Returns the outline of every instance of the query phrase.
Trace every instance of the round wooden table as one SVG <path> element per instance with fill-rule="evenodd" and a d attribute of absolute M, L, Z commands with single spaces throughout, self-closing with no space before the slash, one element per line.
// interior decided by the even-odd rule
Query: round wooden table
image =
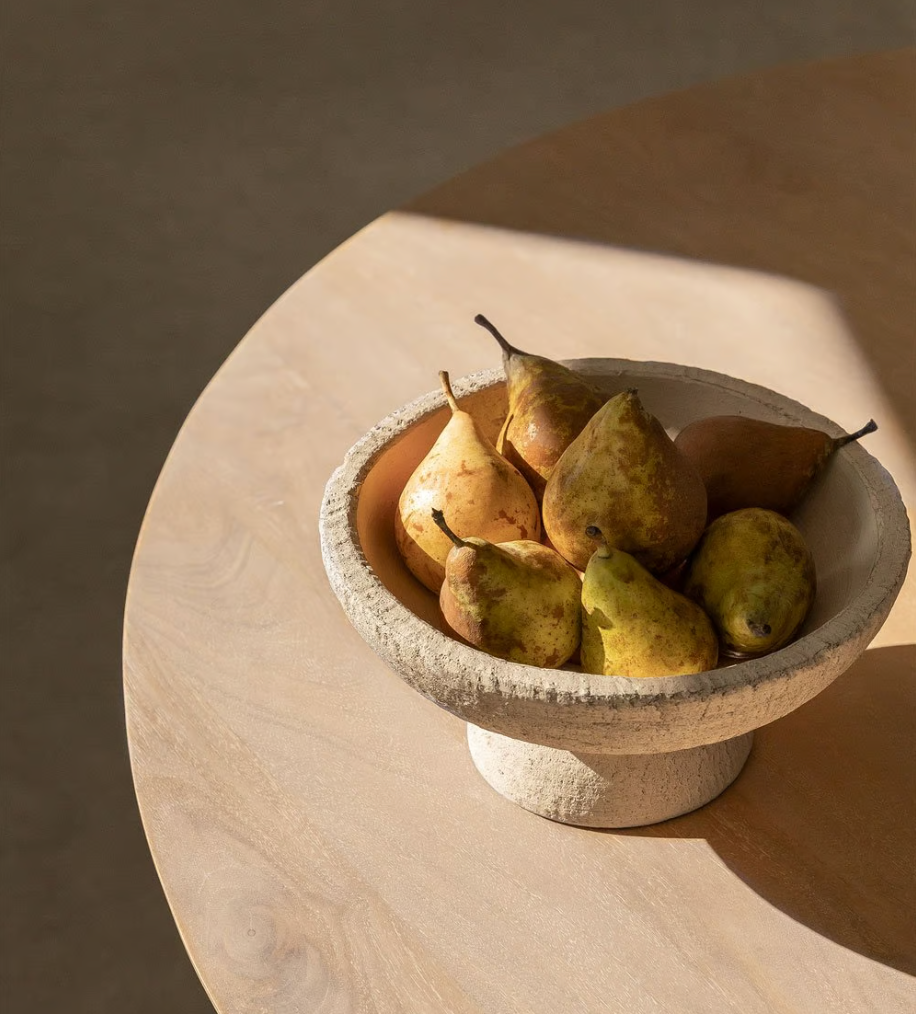
<path fill-rule="evenodd" d="M 854 429 L 873 416 L 881 427 L 866 446 L 894 475 L 911 510 L 916 506 L 914 408 L 916 59 L 907 51 L 776 70 L 659 98 L 585 121 L 503 155 L 370 225 L 309 272 L 267 312 L 224 365 L 187 419 L 163 470 L 140 534 L 127 600 L 124 662 L 128 736 L 136 789 L 151 849 L 184 943 L 219 1012 L 506 1014 L 904 1012 L 916 1003 L 914 713 L 916 582 L 911 576 L 879 638 L 856 665 L 814 701 L 760 732 L 746 770 L 725 794 L 699 811 L 655 827 L 606 834 L 552 823 L 521 810 L 489 789 L 471 764 L 462 723 L 413 692 L 381 664 L 348 624 L 324 577 L 316 521 L 325 481 L 353 442 L 386 413 L 436 386 L 439 368 L 458 376 L 499 363 L 496 347 L 471 319 L 483 311 L 518 345 L 557 358 L 610 356 L 689 363 L 763 383 Z"/>

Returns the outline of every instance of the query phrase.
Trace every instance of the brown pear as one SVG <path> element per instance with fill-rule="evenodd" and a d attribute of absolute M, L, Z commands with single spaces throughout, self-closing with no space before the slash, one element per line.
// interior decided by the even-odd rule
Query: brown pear
<path fill-rule="evenodd" d="M 578 650 L 580 638 L 580 581 L 577 572 L 555 552 L 542 544 L 529 540 L 516 540 L 495 545 L 484 539 L 473 537 L 461 539 L 447 526 L 441 511 L 432 510 L 433 520 L 453 543 L 445 564 L 445 578 L 440 593 L 440 606 L 446 622 L 463 640 L 489 654 L 515 662 L 544 667 L 559 667 Z"/>
<path fill-rule="evenodd" d="M 523 473 L 540 501 L 547 481 L 560 456 L 607 399 L 585 379 L 565 366 L 546 358 L 521 351 L 510 344 L 487 318 L 478 313 L 474 321 L 491 333 L 502 349 L 508 399 L 508 413 L 496 448 Z"/>
<path fill-rule="evenodd" d="M 430 510 L 441 505 L 448 523 L 456 533 L 478 536 L 495 543 L 521 539 L 539 540 L 541 532 L 538 504 L 532 491 L 518 470 L 502 457 L 480 430 L 471 415 L 459 407 L 452 392 L 447 372 L 442 371 L 439 376 L 452 415 L 433 446 L 408 479 L 400 496 L 395 519 L 395 532 L 398 548 L 409 569 L 428 588 L 438 594 L 445 575 L 444 564 L 452 545 L 451 540 L 432 521 Z"/>
<path fill-rule="evenodd" d="M 687 458 L 675 446 L 658 420 L 644 408 L 634 390 L 616 395 L 600 409 L 562 455 L 548 481 L 543 502 L 543 524 L 554 547 L 579 570 L 585 570 L 595 546 L 586 533 L 587 526 L 598 525 L 610 547 L 625 551 L 654 574 L 663 574 L 687 556 L 701 536 L 706 518 L 706 492 L 700 477 Z"/>
<path fill-rule="evenodd" d="M 816 429 L 783 425 L 740 416 L 715 416 L 695 421 L 684 428 L 675 439 L 675 445 L 692 463 L 703 479 L 708 495 L 708 518 L 710 522 L 721 515 L 746 508 L 768 509 L 784 515 L 789 514 L 801 501 L 813 480 L 836 450 L 878 429 L 874 419 L 854 433 L 835 438 Z"/>

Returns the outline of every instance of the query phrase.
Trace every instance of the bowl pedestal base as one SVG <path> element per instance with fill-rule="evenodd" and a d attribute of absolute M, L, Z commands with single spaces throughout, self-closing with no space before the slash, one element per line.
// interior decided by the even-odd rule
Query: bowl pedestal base
<path fill-rule="evenodd" d="M 652 824 L 692 811 L 716 797 L 735 780 L 750 753 L 753 731 L 719 743 L 666 753 L 648 754 L 581 754 L 511 738 L 468 724 L 467 730 L 471 756 L 479 772 L 496 791 L 526 809 L 556 821 L 588 827 L 621 828 Z"/>

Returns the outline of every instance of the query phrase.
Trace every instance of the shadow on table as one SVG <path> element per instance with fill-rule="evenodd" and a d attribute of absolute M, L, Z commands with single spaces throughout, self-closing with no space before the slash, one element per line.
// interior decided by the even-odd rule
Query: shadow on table
<path fill-rule="evenodd" d="M 913 865 L 916 847 L 916 644 L 870 650 L 829 688 L 800 709 L 757 732 L 751 757 L 737 781 L 719 798 L 695 812 L 649 828 L 604 832 L 631 836 L 705 839 L 734 873 L 767 902 L 826 937 L 873 960 L 916 976 L 916 879 Z"/>
<path fill-rule="evenodd" d="M 649 100 L 585 120 L 500 154 L 410 202 L 402 210 L 434 218 L 646 251 L 793 278 L 839 296 L 859 350 L 890 401 L 911 441 L 916 441 L 916 405 L 904 361 L 911 353 L 914 205 L 911 170 L 916 151 L 913 49 L 876 55 L 861 65 L 849 61 L 788 67 Z"/>

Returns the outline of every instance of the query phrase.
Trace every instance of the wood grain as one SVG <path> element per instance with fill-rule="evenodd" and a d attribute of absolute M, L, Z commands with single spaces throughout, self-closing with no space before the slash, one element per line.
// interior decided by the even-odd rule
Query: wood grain
<path fill-rule="evenodd" d="M 350 445 L 387 412 L 435 386 L 438 368 L 458 376 L 497 363 L 471 316 L 485 311 L 513 340 L 557 357 L 614 355 L 695 363 L 773 387 L 852 428 L 873 415 L 882 424 L 868 448 L 893 472 L 912 510 L 916 500 L 901 374 L 912 342 L 911 100 L 916 73 L 911 52 L 777 71 L 657 100 L 596 119 L 512 154 L 404 212 L 383 217 L 331 255 L 275 304 L 226 363 L 191 414 L 163 470 L 140 535 L 127 599 L 124 662 L 128 735 L 137 793 L 152 851 L 184 942 L 217 1009 L 223 1012 L 481 1012 L 487 1014 L 626 1012 L 901 1012 L 913 1009 L 916 948 L 911 926 L 916 785 L 912 746 L 915 598 L 912 577 L 873 649 L 814 701 L 759 733 L 746 771 L 709 807 L 653 829 L 607 834 L 550 823 L 507 802 L 481 781 L 468 755 L 463 726 L 389 674 L 348 625 L 323 576 L 316 519 L 325 482 Z"/>

